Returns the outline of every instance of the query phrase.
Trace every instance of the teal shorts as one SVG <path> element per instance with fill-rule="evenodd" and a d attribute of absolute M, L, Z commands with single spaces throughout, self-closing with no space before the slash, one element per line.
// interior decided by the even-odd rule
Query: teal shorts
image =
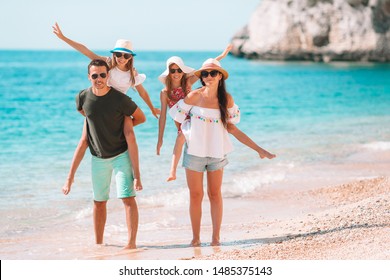
<path fill-rule="evenodd" d="M 92 173 L 93 195 L 95 201 L 107 201 L 109 198 L 110 188 L 112 173 L 114 172 L 116 184 L 117 196 L 119 198 L 135 197 L 136 195 L 135 191 L 133 187 L 133 174 L 129 156 L 127 151 L 111 158 L 104 159 L 92 156 Z"/>

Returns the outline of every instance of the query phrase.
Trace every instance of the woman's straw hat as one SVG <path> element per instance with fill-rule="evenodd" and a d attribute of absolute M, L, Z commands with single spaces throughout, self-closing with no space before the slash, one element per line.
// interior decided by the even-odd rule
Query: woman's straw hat
<path fill-rule="evenodd" d="M 225 80 L 227 79 L 229 75 L 227 71 L 222 68 L 220 62 L 217 60 L 213 58 L 209 58 L 203 63 L 201 68 L 193 73 L 199 78 L 201 77 L 201 72 L 204 70 L 216 70 L 222 73 L 223 77 Z"/>

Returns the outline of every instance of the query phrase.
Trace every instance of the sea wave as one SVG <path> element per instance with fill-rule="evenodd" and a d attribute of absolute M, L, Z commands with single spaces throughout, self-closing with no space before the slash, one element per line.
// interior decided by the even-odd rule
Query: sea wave
<path fill-rule="evenodd" d="M 188 204 L 189 199 L 188 190 L 186 187 L 183 187 L 175 189 L 169 189 L 169 187 L 163 191 L 161 188 L 157 194 L 155 190 L 153 194 L 145 196 L 138 196 L 137 199 L 142 207 L 173 207 Z"/>
<path fill-rule="evenodd" d="M 287 170 L 294 168 L 294 163 L 289 163 L 287 164 L 277 164 L 271 167 L 259 170 L 254 171 L 254 170 L 249 171 L 239 174 L 235 175 L 231 183 L 226 186 L 223 191 L 225 197 L 233 197 L 249 195 L 254 192 L 263 187 L 271 184 L 285 180 Z"/>
<path fill-rule="evenodd" d="M 386 151 L 390 150 L 390 142 L 384 141 L 374 141 L 376 142 L 372 142 L 364 144 L 363 143 L 363 148 L 370 150 L 377 151 Z"/>

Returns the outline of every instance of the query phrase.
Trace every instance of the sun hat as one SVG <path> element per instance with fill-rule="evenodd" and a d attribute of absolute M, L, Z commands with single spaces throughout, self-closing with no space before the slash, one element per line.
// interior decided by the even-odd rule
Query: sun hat
<path fill-rule="evenodd" d="M 200 79 L 201 73 L 203 70 L 217 70 L 222 73 L 223 76 L 225 80 L 228 79 L 229 74 L 228 73 L 227 71 L 222 68 L 220 62 L 217 60 L 213 58 L 209 58 L 203 63 L 201 68 L 193 73 Z"/>
<path fill-rule="evenodd" d="M 196 69 L 186 66 L 181 58 L 177 56 L 173 56 L 169 58 L 166 63 L 166 69 L 158 78 L 165 86 L 165 82 L 166 78 L 169 74 L 169 68 L 171 64 L 175 64 L 186 74 L 194 73 L 192 72 Z"/>
<path fill-rule="evenodd" d="M 112 53 L 117 52 L 128 53 L 134 56 L 136 56 L 136 55 L 132 50 L 132 43 L 129 41 L 124 39 L 121 39 L 117 40 L 114 48 L 110 52 Z"/>

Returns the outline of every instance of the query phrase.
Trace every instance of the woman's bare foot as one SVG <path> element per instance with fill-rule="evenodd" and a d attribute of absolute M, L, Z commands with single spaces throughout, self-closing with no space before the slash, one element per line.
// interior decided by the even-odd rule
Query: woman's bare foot
<path fill-rule="evenodd" d="M 131 249 L 136 249 L 137 248 L 135 244 L 129 244 L 127 245 L 122 249 L 126 250 Z"/>
<path fill-rule="evenodd" d="M 190 244 L 190 246 L 195 247 L 200 247 L 201 243 L 200 240 L 192 240 Z"/>

